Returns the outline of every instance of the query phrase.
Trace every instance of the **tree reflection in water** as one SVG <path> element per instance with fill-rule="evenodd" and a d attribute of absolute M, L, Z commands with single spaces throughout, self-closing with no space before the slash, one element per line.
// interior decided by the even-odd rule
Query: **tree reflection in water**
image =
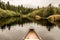
<path fill-rule="evenodd" d="M 10 31 L 11 26 L 17 25 L 15 24 L 22 25 L 22 27 L 24 23 L 32 23 L 33 22 L 46 27 L 48 30 L 49 31 L 56 25 L 52 23 L 51 23 L 46 19 L 34 20 L 36 19 L 30 20 L 31 18 L 30 19 L 26 18 L 15 17 L 12 17 L 8 18 L 4 18 L 0 19 L 0 27 L 2 30 L 6 28 L 7 27 Z M 57 26 L 60 28 L 60 25 Z"/>

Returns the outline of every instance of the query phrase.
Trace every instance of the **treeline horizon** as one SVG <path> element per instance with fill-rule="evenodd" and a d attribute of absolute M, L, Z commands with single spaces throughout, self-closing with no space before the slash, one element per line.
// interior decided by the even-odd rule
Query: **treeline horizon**
<path fill-rule="evenodd" d="M 5 5 L 5 2 L 1 1 L 0 2 L 0 17 L 8 17 L 15 16 L 19 16 L 20 18 L 21 14 L 23 17 L 23 15 L 28 16 L 32 16 L 30 15 L 34 16 L 37 15 L 43 17 L 49 17 L 47 16 L 58 14 L 59 16 L 60 12 L 60 5 L 59 3 L 58 7 L 56 7 L 51 4 L 50 4 L 46 7 L 41 7 L 40 9 L 38 5 L 37 8 L 33 9 L 35 8 L 31 8 L 23 7 L 23 5 L 17 5 L 19 6 L 11 5 L 9 2 L 9 0 Z M 37 11 L 39 12 L 36 12 Z"/>
<path fill-rule="evenodd" d="M 28 11 L 31 11 L 33 9 L 31 8 L 27 8 L 22 6 L 24 5 L 17 5 L 19 6 L 11 5 L 9 2 L 9 1 L 6 3 L 2 1 L 0 3 L 0 8 L 4 9 L 5 10 L 9 10 L 17 12 L 21 12 L 22 11 L 23 13 L 23 10 Z M 27 13 L 28 13 L 29 12 L 27 12 Z"/>

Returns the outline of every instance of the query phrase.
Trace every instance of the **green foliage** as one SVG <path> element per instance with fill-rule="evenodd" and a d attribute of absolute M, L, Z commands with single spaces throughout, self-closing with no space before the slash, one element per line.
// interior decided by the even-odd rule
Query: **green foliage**
<path fill-rule="evenodd" d="M 48 8 L 44 10 L 43 17 L 47 17 L 54 14 L 54 12 L 53 7 L 48 7 Z"/>
<path fill-rule="evenodd" d="M 10 5 L 9 0 L 5 5 L 5 3 L 1 1 L 0 4 L 0 8 L 5 9 L 3 10 L 8 10 L 21 13 L 24 14 L 29 14 L 27 13 L 32 12 L 33 9 L 29 8 L 26 8 L 22 6 L 24 5 L 13 6 L 15 5 Z"/>
<path fill-rule="evenodd" d="M 4 10 L 0 8 L 0 17 L 6 17 L 4 18 L 9 17 L 16 16 L 21 15 L 17 13 L 12 11 L 6 10 Z"/>
<path fill-rule="evenodd" d="M 15 5 L 10 5 L 10 3 L 8 1 L 5 5 L 5 3 L 1 1 L 0 4 L 0 17 L 4 17 L 5 15 L 5 17 L 14 16 L 19 16 L 23 17 L 23 15 L 26 15 L 26 17 L 30 17 L 34 18 L 36 15 L 42 17 L 42 18 L 46 18 L 50 16 L 51 15 L 60 14 L 60 4 L 59 7 L 55 7 L 51 4 L 50 4 L 46 7 L 39 8 L 39 6 L 36 8 L 38 9 L 28 8 L 23 7 L 23 5 L 13 6 Z"/>
<path fill-rule="evenodd" d="M 55 7 L 50 4 L 49 5 L 48 7 L 43 7 L 36 10 L 28 14 L 28 16 L 32 16 L 33 17 L 37 15 L 43 17 L 41 18 L 46 18 L 52 15 L 60 14 L 60 8 L 59 7 Z"/>
<path fill-rule="evenodd" d="M 32 12 L 33 10 L 29 8 L 25 8 L 27 9 L 23 9 L 22 12 L 23 14 L 27 14 Z"/>

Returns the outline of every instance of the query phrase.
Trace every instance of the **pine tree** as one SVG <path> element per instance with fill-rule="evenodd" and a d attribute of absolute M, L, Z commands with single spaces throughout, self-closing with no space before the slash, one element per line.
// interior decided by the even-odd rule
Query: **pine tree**
<path fill-rule="evenodd" d="M 10 9 L 10 5 L 9 0 L 6 5 L 6 7 L 9 11 Z"/>

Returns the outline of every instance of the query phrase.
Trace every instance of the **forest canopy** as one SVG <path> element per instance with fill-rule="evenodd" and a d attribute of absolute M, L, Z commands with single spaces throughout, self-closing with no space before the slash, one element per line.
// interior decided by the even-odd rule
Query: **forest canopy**
<path fill-rule="evenodd" d="M 50 3 L 47 7 L 43 7 L 39 8 L 39 6 L 36 8 L 35 9 L 31 8 L 23 7 L 23 5 L 17 5 L 19 6 L 11 5 L 9 2 L 9 1 L 6 3 L 2 1 L 0 1 L 0 19 L 2 17 L 6 17 L 19 16 L 23 16 L 24 15 L 28 17 L 30 16 L 34 16 L 37 15 L 42 17 L 45 18 L 51 15 L 56 15 L 56 14 L 60 15 L 60 5 L 59 3 L 58 7 L 56 7 L 51 4 Z"/>

